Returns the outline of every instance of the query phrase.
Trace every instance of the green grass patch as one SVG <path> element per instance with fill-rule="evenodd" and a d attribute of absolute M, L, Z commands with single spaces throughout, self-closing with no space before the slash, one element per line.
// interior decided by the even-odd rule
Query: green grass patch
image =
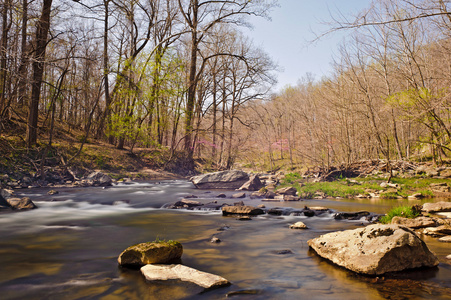
<path fill-rule="evenodd" d="M 391 183 L 398 184 L 398 188 L 383 188 L 379 185 L 386 180 L 378 178 L 367 178 L 341 179 L 330 182 L 318 182 L 314 183 L 305 181 L 299 173 L 287 173 L 281 183 L 281 187 L 293 186 L 297 189 L 300 196 L 305 199 L 310 199 L 314 197 L 316 193 L 322 193 L 329 197 L 334 197 L 351 198 L 360 194 L 365 195 L 377 191 L 385 191 L 379 196 L 383 199 L 389 199 L 406 198 L 414 193 L 420 193 L 425 197 L 434 197 L 433 193 L 429 188 L 430 184 L 446 182 L 446 179 L 426 178 L 417 177 L 413 178 L 400 178 L 396 177 L 392 178 Z"/>
<path fill-rule="evenodd" d="M 381 193 L 380 196 L 381 199 L 396 199 L 400 196 L 402 196 L 397 192 L 392 192 L 388 191 L 388 192 Z"/>
<path fill-rule="evenodd" d="M 419 214 L 413 210 L 411 206 L 401 206 L 393 208 L 387 213 L 387 214 L 379 219 L 380 223 L 387 224 L 391 223 L 391 220 L 396 216 L 407 218 L 414 218 L 418 216 Z"/>
<path fill-rule="evenodd" d="M 380 190 L 382 189 L 377 182 L 369 182 L 351 181 L 347 179 L 342 179 L 330 182 L 319 182 L 311 183 L 313 182 L 302 183 L 302 178 L 300 174 L 296 173 L 288 173 L 285 177 L 281 184 L 282 187 L 291 186 L 295 187 L 298 191 L 299 195 L 304 199 L 310 199 L 314 197 L 316 193 L 322 193 L 330 197 L 354 197 L 360 194 L 365 194 L 365 190 Z"/>
<path fill-rule="evenodd" d="M 285 175 L 283 182 L 286 184 L 293 184 L 300 181 L 299 180 L 303 179 L 302 178 L 301 174 L 297 173 L 289 173 Z"/>

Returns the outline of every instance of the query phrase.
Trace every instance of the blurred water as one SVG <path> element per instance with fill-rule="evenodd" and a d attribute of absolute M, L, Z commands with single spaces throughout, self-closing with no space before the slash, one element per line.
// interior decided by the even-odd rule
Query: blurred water
<path fill-rule="evenodd" d="M 445 256 L 451 253 L 450 244 L 442 243 L 433 238 L 424 238 L 428 245 L 438 256 L 441 262 L 438 268 L 404 273 L 398 276 L 376 279 L 357 275 L 322 260 L 309 250 L 306 241 L 327 232 L 355 228 L 365 221 L 335 221 L 330 213 L 318 217 L 261 215 L 249 221 L 240 221 L 233 217 L 223 217 L 219 211 L 197 211 L 160 209 L 166 204 L 175 202 L 194 193 L 203 204 L 213 201 L 229 203 L 241 201 L 230 198 L 236 191 L 219 191 L 229 198 L 217 200 L 218 191 L 196 190 L 189 182 L 177 180 L 120 185 L 109 188 L 59 188 L 59 195 L 47 196 L 48 189 L 18 190 L 19 196 L 29 196 L 40 208 L 32 211 L 0 214 L 0 299 L 225 299 L 227 294 L 234 299 L 451 299 L 451 267 Z M 138 271 L 122 269 L 117 266 L 117 256 L 127 247 L 136 243 L 155 240 L 156 238 L 179 240 L 184 246 L 182 262 L 191 267 L 223 276 L 232 282 L 231 286 L 201 293 L 202 289 L 190 283 L 172 282 L 147 283 Z M 377 201 L 366 200 L 312 200 L 296 202 L 264 203 L 267 207 L 284 207 L 325 206 L 338 211 L 367 211 L 381 213 L 398 204 L 399 200 Z M 309 226 L 309 230 L 290 230 L 288 225 L 301 220 Z M 252 205 L 262 204 L 261 200 L 246 198 L 242 202 Z M 217 245 L 209 242 L 214 235 L 223 241 Z"/>

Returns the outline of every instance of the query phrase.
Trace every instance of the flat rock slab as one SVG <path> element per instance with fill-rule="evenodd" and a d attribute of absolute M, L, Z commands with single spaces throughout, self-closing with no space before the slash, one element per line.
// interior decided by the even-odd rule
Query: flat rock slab
<path fill-rule="evenodd" d="M 451 235 L 449 235 L 444 237 L 443 237 L 439 239 L 440 242 L 444 242 L 451 243 Z"/>
<path fill-rule="evenodd" d="M 416 229 L 436 226 L 436 223 L 434 219 L 427 217 L 418 217 L 413 219 L 400 217 L 399 216 L 395 216 L 390 223 L 400 225 L 411 228 Z"/>
<path fill-rule="evenodd" d="M 206 289 L 218 288 L 218 287 L 230 285 L 230 282 L 226 279 L 222 277 L 210 273 L 204 272 L 179 264 L 167 265 L 149 264 L 141 268 L 142 273 L 148 281 L 167 280 L 179 280 L 191 282 L 196 284 Z"/>
<path fill-rule="evenodd" d="M 451 212 L 451 202 L 438 202 L 434 203 L 424 203 L 422 209 L 424 211 L 428 213 L 439 212 Z"/>
<path fill-rule="evenodd" d="M 330 233 L 308 241 L 308 245 L 322 257 L 327 259 L 338 265 L 358 273 L 370 275 L 379 275 L 390 272 L 394 272 L 423 267 L 432 267 L 437 266 L 439 262 L 436 256 L 430 251 L 425 243 L 411 230 L 405 227 L 396 225 L 381 225 L 378 224 L 356 229 Z"/>
<path fill-rule="evenodd" d="M 246 205 L 242 206 L 226 206 L 222 207 L 222 212 L 224 216 L 231 215 L 258 215 L 266 213 L 260 208 L 249 206 L 244 206 Z"/>
<path fill-rule="evenodd" d="M 451 235 L 451 226 L 449 225 L 440 225 L 442 226 L 434 227 L 430 227 L 426 228 L 423 230 L 423 234 L 433 236 L 440 236 Z"/>

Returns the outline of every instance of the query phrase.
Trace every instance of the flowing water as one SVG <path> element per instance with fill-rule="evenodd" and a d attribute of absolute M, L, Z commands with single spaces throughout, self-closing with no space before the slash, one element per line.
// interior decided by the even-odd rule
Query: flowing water
<path fill-rule="evenodd" d="M 240 221 L 233 217 L 223 217 L 219 211 L 170 210 L 162 208 L 165 204 L 175 202 L 188 195 L 195 194 L 200 202 L 206 203 L 216 200 L 220 203 L 238 202 L 229 197 L 236 192 L 226 190 L 227 199 L 214 199 L 219 192 L 197 190 L 188 182 L 177 180 L 120 185 L 109 188 L 71 188 L 59 189 L 59 195 L 47 196 L 47 189 L 18 190 L 18 196 L 29 196 L 39 208 L 31 211 L 0 214 L 0 299 L 226 299 L 385 299 L 451 299 L 451 262 L 445 258 L 451 253 L 451 244 L 441 243 L 433 238 L 423 237 L 428 245 L 437 255 L 440 261 L 438 268 L 406 272 L 388 277 L 374 278 L 357 275 L 321 259 L 309 250 L 306 241 L 327 232 L 355 228 L 365 221 L 336 221 L 330 213 L 316 217 L 263 215 L 248 221 Z M 232 282 L 231 286 L 204 292 L 194 284 L 174 281 L 151 283 L 144 280 L 139 271 L 123 269 L 117 266 L 117 257 L 127 246 L 157 239 L 179 240 L 184 245 L 183 264 L 204 271 L 220 275 Z M 398 200 L 307 200 L 298 202 L 264 203 L 267 207 L 302 208 L 306 206 L 325 206 L 334 210 L 346 212 L 365 210 L 376 213 L 382 213 L 399 204 Z M 289 225 L 301 220 L 309 226 L 309 230 L 290 230 Z M 244 203 L 251 205 L 262 204 L 261 200 L 245 198 Z M 223 241 L 218 244 L 209 243 L 214 235 Z"/>

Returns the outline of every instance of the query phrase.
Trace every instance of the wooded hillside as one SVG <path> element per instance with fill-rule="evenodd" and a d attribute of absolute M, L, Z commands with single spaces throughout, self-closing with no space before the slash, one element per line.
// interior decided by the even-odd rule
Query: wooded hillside
<path fill-rule="evenodd" d="M 335 59 L 335 72 L 330 76 L 319 80 L 307 75 L 295 86 L 288 87 L 276 94 L 270 94 L 277 67 L 266 53 L 240 32 L 240 27 L 248 25 L 246 16 L 253 15 L 267 17 L 277 1 L 267 0 L 249 1 L 245 0 L 219 1 L 187 0 L 83 0 L 79 1 L 59 0 L 4 0 L 1 5 L 0 78 L 0 140 L 5 145 L 12 145 L 10 149 L 47 149 L 38 155 L 45 157 L 57 139 L 76 141 L 80 154 L 86 142 L 106 143 L 133 153 L 137 148 L 164 150 L 166 160 L 179 159 L 185 169 L 194 169 L 197 157 L 209 167 L 217 169 L 232 168 L 238 163 L 257 169 L 274 170 L 281 167 L 348 165 L 361 159 L 412 160 L 432 159 L 435 163 L 446 161 L 451 151 L 450 87 L 451 79 L 451 23 L 450 2 L 442 0 L 406 1 L 376 0 L 371 7 L 354 18 L 333 20 L 330 31 L 345 30 L 349 35 Z M 71 156 L 79 154 L 71 150 Z"/>

